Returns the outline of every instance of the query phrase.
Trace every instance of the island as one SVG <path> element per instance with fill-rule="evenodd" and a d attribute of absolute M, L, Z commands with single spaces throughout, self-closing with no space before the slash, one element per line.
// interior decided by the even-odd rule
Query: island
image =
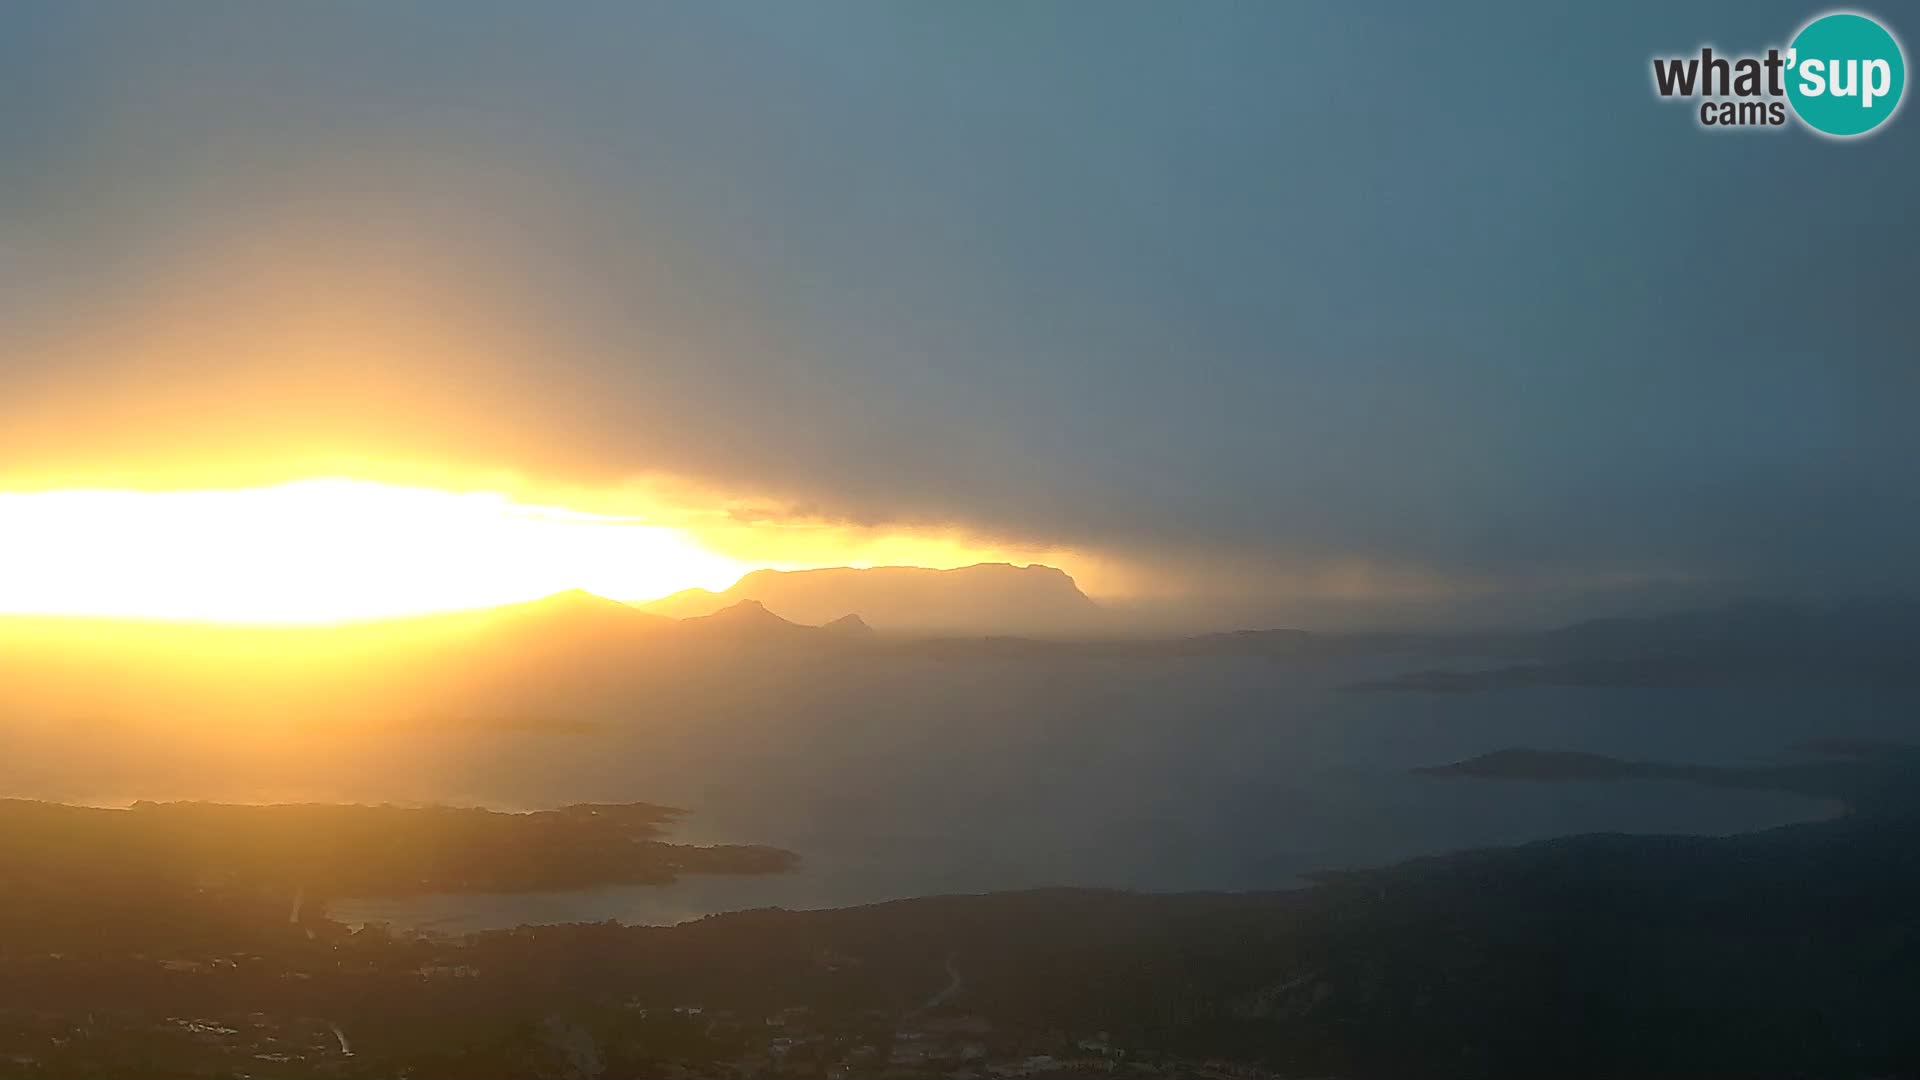
<path fill-rule="evenodd" d="M 794 869 L 799 857 L 782 849 L 757 845 L 682 845 L 661 839 L 684 811 L 654 804 L 582 804 L 518 814 L 474 807 L 310 804 L 244 805 L 191 802 L 139 802 L 121 810 L 21 800 L 0 800 L 0 862 L 15 880 L 59 891 L 134 882 L 141 893 L 185 892 L 243 897 L 302 895 L 316 913 L 325 897 L 576 889 L 606 885 L 665 885 L 686 874 L 776 874 Z"/>
<path fill-rule="evenodd" d="M 1726 837 L 1596 835 L 1426 857 L 1382 868 L 1323 874 L 1309 887 L 1277 892 L 1149 894 L 1081 888 L 923 898 L 831 911 L 742 911 L 663 928 L 601 924 L 524 927 L 450 939 L 288 915 L 272 884 L 293 862 L 224 855 L 209 828 L 226 820 L 320 854 L 315 867 L 340 865 L 323 843 L 371 853 L 388 888 L 421 886 L 372 841 L 394 831 L 427 852 L 434 885 L 594 879 L 575 861 L 588 836 L 647 851 L 664 809 L 572 807 L 546 816 L 380 809 L 144 807 L 119 812 L 9 805 L 10 826 L 29 813 L 134 840 L 125 850 L 47 846 L 0 878 L 0 1076 L 73 1077 L 605 1078 L 939 1077 L 1387 1077 L 1904 1076 L 1919 1073 L 1920 815 L 1878 790 L 1920 787 L 1920 750 L 1834 739 L 1776 767 L 1689 767 L 1668 779 L 1760 785 L 1812 782 L 1848 796 L 1854 812 L 1833 819 Z M 1582 781 L 1663 774 L 1664 766 L 1554 751 L 1511 751 L 1432 770 L 1438 777 Z M 604 850 L 586 865 L 654 875 L 686 853 L 625 859 Z M 150 877 L 154 851 L 186 852 L 195 875 Z M 550 865 L 523 840 L 550 828 L 568 853 Z M 513 838 L 508 852 L 462 863 L 478 835 Z M 124 871 L 117 888 L 74 888 L 103 861 Z M 31 846 L 6 829 L 10 853 Z"/>

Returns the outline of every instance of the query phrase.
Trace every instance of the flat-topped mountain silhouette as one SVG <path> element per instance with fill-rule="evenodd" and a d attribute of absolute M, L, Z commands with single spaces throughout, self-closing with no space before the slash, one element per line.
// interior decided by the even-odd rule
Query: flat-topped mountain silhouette
<path fill-rule="evenodd" d="M 929 633 L 1066 634 L 1100 630 L 1104 612 L 1060 569 L 1042 565 L 982 564 L 947 570 L 914 567 L 834 568 L 793 571 L 759 570 L 748 574 L 722 593 L 692 588 L 640 606 L 646 611 L 675 618 L 701 617 L 745 600 L 756 601 L 772 613 L 801 624 L 824 625 L 854 614 L 874 630 Z"/>

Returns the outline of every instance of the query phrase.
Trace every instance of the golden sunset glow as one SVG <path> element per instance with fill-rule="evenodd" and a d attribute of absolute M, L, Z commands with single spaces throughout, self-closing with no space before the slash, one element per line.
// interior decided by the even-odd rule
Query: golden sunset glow
<path fill-rule="evenodd" d="M 499 494 L 450 492 L 338 480 L 321 480 L 242 490 L 147 492 L 86 490 L 0 495 L 0 611 L 17 614 L 53 614 L 272 623 L 326 622 L 496 605 L 578 587 L 620 598 L 643 598 L 695 585 L 723 588 L 749 567 L 703 548 L 681 530 L 629 519 L 519 503 Z"/>
<path fill-rule="evenodd" d="M 261 624 L 328 623 L 487 607 L 578 589 L 621 600 L 644 602 L 688 587 L 722 590 L 753 568 L 901 564 L 948 567 L 983 561 L 1031 560 L 1047 554 L 990 547 L 951 531 L 876 530 L 760 512 L 662 504 L 658 495 L 575 493 L 586 511 L 496 492 L 465 492 L 345 479 L 322 479 L 251 488 L 172 491 L 77 489 L 0 494 L 0 614 L 84 616 Z M 644 507 L 643 512 L 616 512 L 614 505 Z"/>

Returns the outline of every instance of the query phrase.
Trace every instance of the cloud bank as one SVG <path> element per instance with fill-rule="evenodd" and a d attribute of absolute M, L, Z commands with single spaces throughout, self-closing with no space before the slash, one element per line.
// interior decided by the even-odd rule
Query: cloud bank
<path fill-rule="evenodd" d="M 1709 138 L 1641 92 L 1644 56 L 1677 40 L 1763 45 L 1805 14 L 1785 6 L 1613 7 L 1567 15 L 1557 51 L 1528 47 L 1524 6 L 1467 14 L 1408 4 L 1389 20 L 1331 5 L 978 9 L 574 6 L 563 12 L 430 4 L 96 12 L 52 3 L 11 9 L 0 49 L 0 487 L 251 482 L 385 470 L 406 481 L 505 476 L 542 488 L 614 493 L 643 480 L 708 494 L 741 515 L 950 531 L 1084 554 L 1144 603 L 1245 616 L 1551 611 L 1604 596 L 1913 589 L 1920 532 L 1917 318 L 1905 295 L 1917 233 L 1909 188 L 1920 158 L 1912 123 L 1846 147 L 1787 134 Z"/>

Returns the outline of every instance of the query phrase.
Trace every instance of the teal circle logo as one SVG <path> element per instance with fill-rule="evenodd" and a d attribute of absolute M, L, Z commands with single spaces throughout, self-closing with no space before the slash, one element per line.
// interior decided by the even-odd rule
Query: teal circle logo
<path fill-rule="evenodd" d="M 1809 128 L 1833 137 L 1851 137 L 1869 133 L 1891 117 L 1900 103 L 1904 86 L 1905 68 L 1903 52 L 1894 36 L 1874 19 L 1856 13 L 1833 13 L 1818 18 L 1806 25 L 1790 44 L 1787 95 L 1794 111 Z"/>

